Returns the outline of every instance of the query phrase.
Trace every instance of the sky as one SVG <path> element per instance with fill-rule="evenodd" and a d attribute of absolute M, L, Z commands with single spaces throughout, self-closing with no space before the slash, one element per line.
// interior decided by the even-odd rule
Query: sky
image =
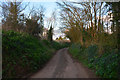
<path fill-rule="evenodd" d="M 25 5 L 29 3 L 27 2 L 30 2 L 28 6 L 27 7 L 23 12 L 24 13 L 27 15 L 29 14 L 30 10 L 34 5 L 35 8 L 39 8 L 41 4 L 45 9 L 45 13 L 44 22 L 44 27 L 47 28 L 48 28 L 47 23 L 47 18 L 48 20 L 51 16 L 53 11 L 56 11 L 57 13 L 56 17 L 57 16 L 58 17 L 57 21 L 56 19 L 57 24 L 54 28 L 54 34 L 53 39 L 55 39 L 60 36 L 64 37 L 64 34 L 60 32 L 62 31 L 59 30 L 59 27 L 61 27 L 61 22 L 59 18 L 61 16 L 59 16 L 59 12 L 58 11 L 60 10 L 56 3 L 57 2 L 55 1 L 60 2 L 60 0 L 23 0 L 23 4 Z M 84 0 L 66 0 L 69 1 L 75 1 L 73 2 L 82 1 L 86 1 Z M 4 0 L 0 0 L 0 4 L 1 2 L 2 1 L 6 1 Z M 107 0 L 105 1 L 109 1 L 111 0 Z M 0 19 L 1 21 L 1 16 Z M 116 0 L 112 0 L 114 1 Z"/>
<path fill-rule="evenodd" d="M 26 13 L 24 14 L 28 15 L 33 6 L 38 9 L 40 6 L 40 5 L 44 7 L 45 9 L 44 15 L 45 13 L 44 22 L 44 27 L 47 28 L 48 28 L 47 21 L 51 16 L 53 11 L 54 11 L 58 12 L 56 13 L 57 15 L 55 16 L 59 17 L 58 10 L 59 12 L 59 9 L 56 3 L 57 0 L 33 0 L 35 1 L 31 0 L 23 0 L 23 7 L 29 3 L 29 4 L 26 8 L 22 13 Z M 55 39 L 60 36 L 64 37 L 64 34 L 62 33 L 61 32 L 59 29 L 61 23 L 60 22 L 58 18 L 56 21 L 57 24 L 54 28 L 54 32 L 53 39 Z M 1 3 L 1 0 L 0 1 Z"/>
<path fill-rule="evenodd" d="M 59 9 L 56 3 L 57 2 L 30 2 L 29 5 L 24 12 L 24 13 L 28 14 L 30 10 L 30 7 L 31 9 L 34 5 L 35 8 L 39 8 L 41 4 L 45 9 L 44 15 L 45 13 L 44 22 L 44 27 L 47 28 L 48 28 L 47 21 L 52 15 L 53 10 L 54 11 L 58 12 L 56 13 L 56 17 L 58 17 L 58 19 L 56 21 L 57 24 L 56 25 L 54 28 L 54 33 L 53 37 L 54 41 L 57 37 L 61 36 L 64 37 L 64 34 L 62 33 L 61 32 L 59 29 L 60 26 L 61 28 L 60 23 L 61 25 L 59 18 L 59 14 L 58 13 Z M 27 3 L 26 2 L 26 4 L 27 4 Z"/>

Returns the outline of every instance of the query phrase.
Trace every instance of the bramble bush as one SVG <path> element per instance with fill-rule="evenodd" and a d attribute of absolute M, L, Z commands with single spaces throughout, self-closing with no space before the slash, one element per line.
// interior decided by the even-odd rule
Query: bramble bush
<path fill-rule="evenodd" d="M 77 59 L 81 62 L 87 66 L 92 69 L 95 69 L 96 73 L 96 75 L 97 75 L 104 78 L 119 78 L 119 72 L 117 71 L 120 71 L 119 63 L 120 59 L 120 53 L 117 52 L 120 52 L 116 49 L 112 49 L 111 51 L 103 51 L 106 52 L 101 55 L 98 55 L 98 49 L 99 49 L 97 45 L 92 45 L 86 48 L 81 46 L 80 44 L 76 45 L 78 44 L 72 44 L 69 49 L 70 55 L 71 53 L 73 57 Z"/>

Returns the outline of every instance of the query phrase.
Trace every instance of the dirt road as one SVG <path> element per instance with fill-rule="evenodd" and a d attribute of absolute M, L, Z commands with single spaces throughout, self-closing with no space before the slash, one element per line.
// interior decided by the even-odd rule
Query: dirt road
<path fill-rule="evenodd" d="M 39 71 L 35 74 L 30 77 L 33 78 L 96 78 L 95 74 L 91 71 L 85 67 L 80 63 L 79 63 L 73 59 L 71 57 L 68 53 L 67 48 L 66 48 L 59 50 L 55 55 L 42 70 Z"/>

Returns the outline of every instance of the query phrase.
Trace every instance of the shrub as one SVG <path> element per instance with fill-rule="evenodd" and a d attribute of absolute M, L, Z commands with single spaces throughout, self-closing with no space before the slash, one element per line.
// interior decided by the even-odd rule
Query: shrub
<path fill-rule="evenodd" d="M 66 48 L 70 46 L 72 44 L 68 42 L 64 42 L 61 44 L 62 48 Z"/>
<path fill-rule="evenodd" d="M 100 57 L 98 54 L 98 49 L 97 45 L 92 45 L 87 48 L 85 48 L 78 44 L 78 45 L 76 44 L 74 44 L 70 46 L 69 51 L 73 56 L 73 57 L 77 59 L 90 68 L 94 69 L 96 70 L 96 74 L 104 78 L 119 78 L 120 70 L 119 64 L 120 58 L 120 53 L 118 53 L 119 51 L 115 49 L 113 49 L 109 51 L 108 50 L 108 48 L 111 49 L 109 48 L 111 47 L 106 48 L 103 49 L 106 50 L 108 51 L 105 51 L 104 52 Z"/>
<path fill-rule="evenodd" d="M 62 46 L 60 43 L 53 41 L 51 43 L 52 48 L 53 48 L 57 50 L 63 47 Z"/>
<path fill-rule="evenodd" d="M 118 73 L 119 67 L 118 62 L 120 59 L 118 56 L 118 53 L 115 53 L 114 49 L 113 52 L 112 52 L 108 54 L 103 54 L 102 56 L 95 60 L 94 65 L 92 66 L 94 66 L 96 70 L 96 74 L 101 76 L 105 78 L 115 78 L 119 77 Z"/>
<path fill-rule="evenodd" d="M 93 59 L 98 55 L 98 51 L 97 51 L 98 49 L 97 45 L 93 45 L 89 46 L 86 50 L 86 51 L 88 59 L 89 62 L 93 61 Z"/>
<path fill-rule="evenodd" d="M 69 49 L 69 51 L 73 56 L 75 58 L 82 62 L 83 62 L 83 64 L 87 65 L 86 56 L 85 52 L 84 51 L 85 48 L 83 47 L 79 44 L 72 44 Z"/>
<path fill-rule="evenodd" d="M 21 34 L 17 32 L 11 31 L 3 31 L 2 45 L 2 49 L 3 53 L 2 53 L 3 58 L 2 63 L 3 61 L 2 72 L 3 78 L 14 78 L 21 77 L 29 73 L 37 70 L 42 67 L 43 67 L 44 63 L 45 64 L 52 56 L 51 52 L 52 53 L 54 52 L 54 48 L 48 46 L 52 45 L 49 42 L 45 41 L 40 41 L 36 38 L 24 33 Z"/>

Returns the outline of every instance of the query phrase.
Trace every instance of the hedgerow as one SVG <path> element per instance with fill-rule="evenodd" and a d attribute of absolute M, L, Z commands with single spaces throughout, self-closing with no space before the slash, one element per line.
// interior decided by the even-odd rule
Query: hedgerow
<path fill-rule="evenodd" d="M 2 34 L 2 77 L 5 78 L 17 78 L 22 77 L 30 73 L 34 72 L 43 67 L 46 62 L 52 57 L 54 52 L 56 49 L 60 49 L 62 47 L 58 47 L 61 46 L 59 43 L 55 42 L 50 43 L 49 41 L 42 40 L 38 40 L 38 39 L 34 37 L 24 33 L 20 33 L 12 31 L 3 31 Z M 55 47 L 52 47 L 53 46 Z"/>
<path fill-rule="evenodd" d="M 72 54 L 73 57 L 77 59 L 84 64 L 90 68 L 95 70 L 96 74 L 97 75 L 103 78 L 119 78 L 119 74 L 120 68 L 119 64 L 120 58 L 120 54 L 118 50 L 117 49 L 113 49 L 110 51 L 103 51 L 106 52 L 101 55 L 98 54 L 98 46 L 96 45 L 92 45 L 86 48 L 78 44 L 74 44 L 70 46 L 69 50 L 70 54 Z"/>

